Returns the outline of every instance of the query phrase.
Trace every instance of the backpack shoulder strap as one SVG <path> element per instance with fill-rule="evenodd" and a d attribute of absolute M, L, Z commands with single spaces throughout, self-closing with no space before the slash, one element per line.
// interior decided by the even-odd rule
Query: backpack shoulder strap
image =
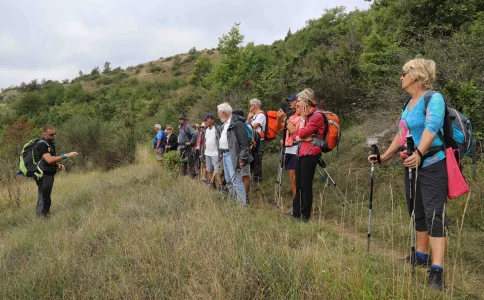
<path fill-rule="evenodd" d="M 320 114 L 322 115 L 325 126 L 323 133 L 321 138 L 324 139 L 326 138 L 326 136 L 328 128 L 328 124 L 327 119 L 323 110 L 319 109 L 317 109 L 314 113 L 309 116 L 308 121 L 308 123 L 315 114 Z"/>
<path fill-rule="evenodd" d="M 409 103 L 411 99 L 411 97 L 409 97 L 405 102 L 402 107 L 402 112 L 405 111 L 405 110 Z"/>
<path fill-rule="evenodd" d="M 434 94 L 438 92 L 434 90 L 430 90 L 426 92 L 424 98 L 424 115 L 426 112 L 426 110 L 431 99 Z"/>

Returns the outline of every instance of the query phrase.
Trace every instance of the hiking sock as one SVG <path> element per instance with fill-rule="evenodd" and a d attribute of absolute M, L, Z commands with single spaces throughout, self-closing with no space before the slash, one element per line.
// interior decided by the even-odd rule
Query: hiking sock
<path fill-rule="evenodd" d="M 431 268 L 440 269 L 438 270 L 443 270 L 443 267 L 435 264 L 433 264 L 432 263 Z"/>
<path fill-rule="evenodd" d="M 419 251 L 416 251 L 416 255 L 419 260 L 423 261 L 427 261 L 427 260 L 429 256 L 428 254 L 425 254 Z"/>

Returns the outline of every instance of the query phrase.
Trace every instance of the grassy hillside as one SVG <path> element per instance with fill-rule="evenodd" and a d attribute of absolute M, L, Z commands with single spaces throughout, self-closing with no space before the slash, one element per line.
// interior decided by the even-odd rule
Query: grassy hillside
<path fill-rule="evenodd" d="M 273 186 L 277 156 L 266 155 L 264 170 L 268 176 L 262 187 L 251 192 L 251 207 L 245 208 L 230 204 L 216 192 L 190 179 L 177 177 L 155 164 L 147 147 L 138 146 L 137 163 L 107 172 L 70 173 L 57 175 L 53 196 L 52 218 L 45 220 L 35 217 L 35 186 L 33 182 L 21 180 L 14 185 L 19 188 L 19 207 L 8 195 L 7 186 L 0 187 L 0 241 L 0 298 L 36 299 L 41 298 L 98 298 L 245 299 L 249 298 L 282 299 L 429 298 L 478 298 L 482 296 L 482 248 L 484 216 L 483 189 L 479 184 L 484 178 L 481 162 L 477 178 L 468 177 L 472 190 L 470 196 L 449 202 L 450 229 L 449 250 L 446 259 L 446 292 L 438 293 L 425 287 L 426 270 L 417 269 L 417 275 L 412 278 L 410 268 L 399 261 L 410 249 L 409 219 L 405 211 L 401 166 L 392 164 L 377 169 L 375 191 L 371 252 L 366 253 L 366 234 L 370 169 L 366 161 L 365 136 L 380 133 L 387 127 L 373 120 L 346 131 L 339 161 L 327 157 L 328 169 L 351 204 L 344 209 L 316 175 L 314 216 L 310 223 L 294 222 L 273 204 Z M 287 194 L 284 200 L 287 210 L 291 202 Z"/>
<path fill-rule="evenodd" d="M 185 113 L 191 123 L 199 123 L 207 112 L 215 112 L 217 103 L 228 102 L 235 108 L 248 109 L 248 100 L 256 97 L 262 100 L 264 110 L 275 110 L 279 102 L 289 95 L 308 87 L 313 89 L 323 108 L 339 114 L 344 127 L 364 123 L 372 111 L 399 111 L 405 96 L 398 82 L 403 64 L 414 57 L 423 57 L 435 60 L 437 67 L 435 88 L 443 94 L 449 106 L 458 109 L 470 118 L 479 147 L 484 137 L 484 122 L 481 115 L 484 110 L 484 72 L 482 38 L 484 31 L 484 1 L 464 0 L 458 3 L 453 0 L 432 1 L 424 0 L 387 0 L 373 2 L 369 10 L 363 11 L 348 11 L 343 7 L 328 9 L 318 19 L 308 20 L 305 27 L 269 45 L 256 45 L 246 40 L 237 23 L 219 38 L 217 49 L 196 50 L 195 46 L 184 54 L 161 58 L 124 69 L 113 66 L 108 62 L 89 71 L 80 71 L 77 77 L 59 82 L 46 79 L 35 80 L 5 89 L 0 93 L 0 102 L 4 103 L 0 112 L 0 163 L 6 163 L 15 158 L 26 139 L 39 134 L 39 130 L 46 122 L 59 129 L 60 143 L 69 150 L 80 147 L 78 141 L 92 141 L 95 152 L 85 145 L 82 150 L 84 156 L 73 167 L 87 170 L 93 165 L 107 169 L 133 162 L 135 158 L 134 144 L 145 142 L 152 134 L 153 123 L 176 125 L 179 113 Z M 9 176 L 0 172 L 0 181 Z M 103 139 L 92 139 L 93 133 Z"/>

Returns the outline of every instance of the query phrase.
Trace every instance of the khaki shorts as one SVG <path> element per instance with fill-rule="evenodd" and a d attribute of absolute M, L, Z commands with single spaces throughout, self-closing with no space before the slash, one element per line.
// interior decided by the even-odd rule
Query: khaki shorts
<path fill-rule="evenodd" d="M 158 148 L 156 151 L 156 159 L 157 161 L 162 159 L 164 152 L 165 149 L 163 148 Z"/>

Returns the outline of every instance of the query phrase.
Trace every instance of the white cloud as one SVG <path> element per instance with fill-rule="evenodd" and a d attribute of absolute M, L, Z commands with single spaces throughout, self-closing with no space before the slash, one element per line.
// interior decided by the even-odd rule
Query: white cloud
<path fill-rule="evenodd" d="M 290 0 L 251 0 L 239 1 L 217 0 L 180 0 L 176 1 L 160 0 L 86 0 L 82 1 L 68 0 L 60 2 L 56 0 L 37 1 L 21 0 L 2 0 L 2 10 L 0 10 L 0 88 L 42 78 L 55 79 L 73 78 L 78 75 L 78 71 L 90 72 L 93 67 L 102 66 L 105 61 L 110 61 L 113 67 L 121 66 L 125 67 L 188 51 L 192 47 L 199 49 L 217 47 L 219 36 L 229 31 L 234 22 L 241 22 L 241 30 L 245 37 L 245 42 L 250 42 L 270 44 L 275 40 L 282 39 L 290 27 L 293 32 L 303 27 L 308 19 L 318 18 L 328 8 L 345 5 L 351 10 L 355 7 L 366 8 L 370 5 L 363 0 L 307 0 L 303 2 Z"/>

